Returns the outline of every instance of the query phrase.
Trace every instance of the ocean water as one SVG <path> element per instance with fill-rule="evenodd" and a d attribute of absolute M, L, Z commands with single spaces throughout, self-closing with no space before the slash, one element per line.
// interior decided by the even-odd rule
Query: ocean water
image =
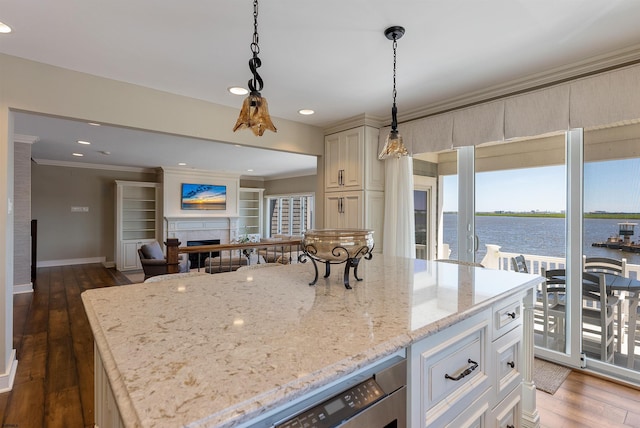
<path fill-rule="evenodd" d="M 557 257 L 565 257 L 565 218 L 478 216 L 476 220 L 476 233 L 479 239 L 479 247 L 476 256 L 476 261 L 481 261 L 486 253 L 486 244 L 492 244 L 501 245 L 501 251 L 528 254 L 536 254 Z M 592 247 L 592 243 L 605 241 L 609 237 L 618 233 L 618 223 L 624 221 L 616 219 L 584 219 L 583 246 L 583 254 L 589 256 L 607 257 L 617 259 L 626 258 L 628 263 L 635 264 L 640 264 L 640 253 L 633 253 L 597 247 Z M 444 242 L 449 244 L 452 251 L 450 258 L 457 258 L 457 214 L 444 214 L 443 225 L 443 232 Z M 632 221 L 639 223 L 631 240 L 640 241 L 640 221 Z"/>

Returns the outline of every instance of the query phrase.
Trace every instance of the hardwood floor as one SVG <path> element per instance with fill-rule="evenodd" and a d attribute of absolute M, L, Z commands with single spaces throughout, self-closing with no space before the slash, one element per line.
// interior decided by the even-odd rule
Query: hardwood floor
<path fill-rule="evenodd" d="M 93 339 L 80 297 L 84 290 L 95 288 L 128 284 L 128 279 L 118 271 L 104 268 L 99 264 L 38 268 L 35 293 L 14 295 L 14 344 L 19 362 L 13 391 L 0 394 L 0 418 L 3 428 L 91 428 L 94 424 Z M 640 391 L 573 371 L 554 396 L 537 391 L 537 403 L 543 428 L 597 427 L 640 427 Z"/>
<path fill-rule="evenodd" d="M 93 337 L 85 314 L 80 295 L 84 290 L 130 283 L 126 277 L 114 269 L 105 269 L 100 263 L 38 269 L 34 293 L 14 295 L 14 346 L 17 352 L 18 366 L 13 389 L 7 393 L 0 394 L 0 413 L 3 427 L 22 428 L 35 428 L 46 427 L 57 428 L 94 427 Z"/>

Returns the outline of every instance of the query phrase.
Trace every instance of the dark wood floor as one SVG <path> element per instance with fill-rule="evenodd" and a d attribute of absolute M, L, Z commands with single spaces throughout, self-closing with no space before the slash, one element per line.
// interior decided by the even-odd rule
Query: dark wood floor
<path fill-rule="evenodd" d="M 59 428 L 94 427 L 94 417 L 93 338 L 80 296 L 84 290 L 130 283 L 119 271 L 104 268 L 101 264 L 38 268 L 35 293 L 14 295 L 14 346 L 17 352 L 18 365 L 14 386 L 11 392 L 0 394 L 0 414 L 3 428 L 37 428 L 44 427 Z"/>
<path fill-rule="evenodd" d="M 99 264 L 38 268 L 35 293 L 14 295 L 14 344 L 19 362 L 14 386 L 11 392 L 0 394 L 0 418 L 3 428 L 93 428 L 94 421 L 93 339 L 80 297 L 84 290 L 95 288 L 128 284 L 128 279 L 118 271 L 104 268 Z M 597 427 L 640 427 L 640 391 L 573 371 L 554 396 L 538 391 L 537 401 L 542 428 Z"/>

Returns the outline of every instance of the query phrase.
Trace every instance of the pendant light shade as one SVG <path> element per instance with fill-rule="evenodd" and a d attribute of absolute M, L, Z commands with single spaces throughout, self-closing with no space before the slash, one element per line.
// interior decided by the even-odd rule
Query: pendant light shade
<path fill-rule="evenodd" d="M 249 62 L 249 67 L 254 77 L 248 81 L 250 92 L 244 101 L 237 121 L 233 129 L 234 132 L 239 129 L 249 128 L 257 136 L 262 136 L 266 130 L 277 131 L 271 120 L 268 110 L 268 104 L 266 98 L 262 97 L 260 92 L 263 88 L 263 81 L 257 71 L 261 65 L 261 61 L 258 56 L 259 52 L 259 38 L 257 28 L 258 6 L 258 1 L 254 0 L 253 4 L 254 8 L 254 27 L 253 40 L 250 46 L 253 55 Z"/>
<path fill-rule="evenodd" d="M 403 143 L 402 137 L 397 129 L 397 114 L 396 97 L 397 93 L 396 88 L 396 60 L 397 40 L 401 38 L 405 33 L 405 29 L 400 26 L 394 26 L 386 29 L 384 33 L 387 38 L 393 41 L 393 94 L 392 117 L 391 130 L 386 139 L 385 144 L 378 157 L 381 160 L 391 157 L 399 157 L 408 155 L 408 152 Z"/>

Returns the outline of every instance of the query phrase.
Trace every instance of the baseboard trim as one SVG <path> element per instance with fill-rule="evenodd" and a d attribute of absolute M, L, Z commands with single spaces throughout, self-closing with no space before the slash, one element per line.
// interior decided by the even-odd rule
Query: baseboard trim
<path fill-rule="evenodd" d="M 98 263 L 105 263 L 106 257 L 100 257 L 84 258 L 72 259 L 52 260 L 46 261 L 41 261 L 37 262 L 37 267 L 49 267 L 71 265 L 83 264 Z"/>
<path fill-rule="evenodd" d="M 104 267 L 108 269 L 111 268 L 115 268 L 115 266 L 116 266 L 114 261 L 110 261 L 106 262 L 106 261 L 102 263 Z"/>
<path fill-rule="evenodd" d="M 33 292 L 33 283 L 27 283 L 29 284 L 14 285 L 13 292 L 13 294 L 17 294 L 28 293 Z"/>
<path fill-rule="evenodd" d="M 16 358 L 16 351 L 14 348 L 11 353 L 10 358 L 4 373 L 0 375 L 0 393 L 11 391 L 14 383 L 17 367 L 18 361 Z"/>

